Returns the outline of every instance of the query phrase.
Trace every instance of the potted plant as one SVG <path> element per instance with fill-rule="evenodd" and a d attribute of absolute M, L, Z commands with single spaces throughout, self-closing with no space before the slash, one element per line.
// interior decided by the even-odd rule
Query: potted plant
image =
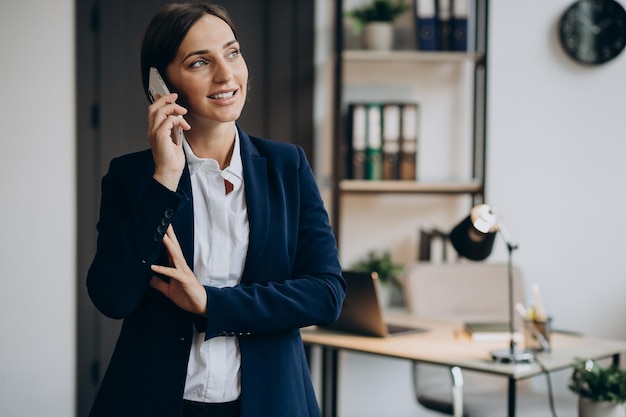
<path fill-rule="evenodd" d="M 401 304 L 403 299 L 402 294 L 402 285 L 400 277 L 403 270 L 403 266 L 392 261 L 390 253 L 386 251 L 381 252 L 369 251 L 366 256 L 351 266 L 351 270 L 359 272 L 376 272 L 380 283 L 380 288 L 382 293 L 383 302 L 388 305 L 394 305 Z"/>
<path fill-rule="evenodd" d="M 568 386 L 570 390 L 579 395 L 579 417 L 624 417 L 626 413 L 626 370 L 621 370 L 617 364 L 606 367 L 601 365 L 596 361 L 577 358 L 574 363 L 572 375 Z"/>
<path fill-rule="evenodd" d="M 398 16 L 409 9 L 409 7 L 404 0 L 399 0 L 397 3 L 391 0 L 373 0 L 372 2 L 364 6 L 353 9 L 347 13 L 347 16 L 353 19 L 359 29 L 363 29 L 362 35 L 365 47 L 369 49 L 387 50 L 391 49 L 393 42 L 393 22 Z"/>

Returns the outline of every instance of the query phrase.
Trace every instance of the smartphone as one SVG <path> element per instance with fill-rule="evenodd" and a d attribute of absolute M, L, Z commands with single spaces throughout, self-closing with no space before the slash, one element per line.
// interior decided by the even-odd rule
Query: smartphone
<path fill-rule="evenodd" d="M 168 88 L 160 74 L 157 68 L 151 66 L 149 74 L 149 78 L 148 91 L 151 102 L 154 102 L 156 99 L 156 94 L 162 96 L 170 94 L 170 92 Z M 177 145 L 181 144 L 184 137 L 183 129 L 178 126 L 175 126 L 172 133 L 172 138 L 173 142 Z M 182 118 L 182 114 L 178 116 Z"/>

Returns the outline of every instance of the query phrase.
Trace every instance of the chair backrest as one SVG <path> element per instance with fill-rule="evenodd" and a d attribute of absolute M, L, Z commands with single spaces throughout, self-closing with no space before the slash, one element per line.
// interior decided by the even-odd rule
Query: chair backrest
<path fill-rule="evenodd" d="M 403 273 L 405 302 L 409 312 L 422 318 L 461 321 L 508 321 L 509 315 L 508 264 L 465 261 L 451 263 L 416 262 L 407 266 Z M 519 268 L 513 267 L 513 303 L 524 302 L 525 296 L 523 280 Z M 515 324 L 518 329 L 522 318 L 515 312 Z"/>

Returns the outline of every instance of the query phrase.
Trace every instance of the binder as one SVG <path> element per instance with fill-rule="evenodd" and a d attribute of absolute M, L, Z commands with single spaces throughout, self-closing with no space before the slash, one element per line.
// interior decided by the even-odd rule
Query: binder
<path fill-rule="evenodd" d="M 366 142 L 367 122 L 366 106 L 361 104 L 354 104 L 349 106 L 349 122 L 350 129 L 349 133 L 351 148 L 348 155 L 350 169 L 348 174 L 348 178 L 355 179 L 365 179 Z"/>
<path fill-rule="evenodd" d="M 438 0 L 437 9 L 437 29 L 439 51 L 448 51 L 452 50 L 452 23 L 451 19 L 452 13 L 452 0 Z"/>
<path fill-rule="evenodd" d="M 415 10 L 415 18 L 418 49 L 424 51 L 433 51 L 438 50 L 437 31 L 436 0 L 414 0 Z"/>
<path fill-rule="evenodd" d="M 469 51 L 470 49 L 468 43 L 468 31 L 469 1 L 471 0 L 453 0 L 451 25 L 452 29 L 452 36 L 451 38 L 452 50 L 457 51 Z"/>
<path fill-rule="evenodd" d="M 367 108 L 367 128 L 365 158 L 365 179 L 370 180 L 382 180 L 382 143 L 381 120 L 381 105 L 377 103 L 370 103 Z"/>
<path fill-rule="evenodd" d="M 395 180 L 399 179 L 399 166 L 400 138 L 401 134 L 400 130 L 401 116 L 401 109 L 399 104 L 388 104 L 383 107 L 383 117 L 382 121 L 383 129 L 382 143 L 383 157 L 383 163 L 382 180 Z"/>
<path fill-rule="evenodd" d="M 401 118 L 402 124 L 401 148 L 399 166 L 400 164 L 400 180 L 416 180 L 417 160 L 417 151 L 418 141 L 417 137 L 419 118 L 419 107 L 417 103 L 405 104 L 402 109 L 402 114 Z"/>

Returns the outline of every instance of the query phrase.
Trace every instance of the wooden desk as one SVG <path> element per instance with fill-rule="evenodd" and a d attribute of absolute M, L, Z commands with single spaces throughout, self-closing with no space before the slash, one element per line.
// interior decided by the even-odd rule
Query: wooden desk
<path fill-rule="evenodd" d="M 516 381 L 542 374 L 542 368 L 537 364 L 503 364 L 492 361 L 489 352 L 495 349 L 507 348 L 507 343 L 473 343 L 461 332 L 461 323 L 440 322 L 419 320 L 406 314 L 388 314 L 388 321 L 398 324 L 411 324 L 428 329 L 428 332 L 394 336 L 386 338 L 367 337 L 338 332 L 314 327 L 302 329 L 302 336 L 305 344 L 322 348 L 322 391 L 320 395 L 323 417 L 337 417 L 338 353 L 341 349 L 446 366 L 457 366 L 463 369 L 478 371 L 502 376 L 508 378 L 508 417 L 515 417 Z M 626 351 L 626 341 L 622 341 L 584 337 L 569 334 L 553 333 L 551 339 L 552 353 L 541 353 L 537 357 L 549 372 L 569 368 L 576 357 L 591 359 L 612 358 L 614 362 L 619 362 L 620 354 Z"/>

